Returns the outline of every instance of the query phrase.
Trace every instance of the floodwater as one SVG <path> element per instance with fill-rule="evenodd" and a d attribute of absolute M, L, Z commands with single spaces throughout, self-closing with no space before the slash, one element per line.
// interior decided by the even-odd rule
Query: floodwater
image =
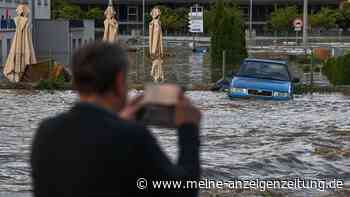
<path fill-rule="evenodd" d="M 293 180 L 298 177 L 302 179 L 336 179 L 344 181 L 346 185 L 350 186 L 350 97 L 339 94 L 320 94 L 296 96 L 294 100 L 283 102 L 279 102 L 252 100 L 229 100 L 224 93 L 194 91 L 187 93 L 204 114 L 201 133 L 202 148 L 201 153 L 203 172 L 203 176 L 211 178 L 228 180 L 237 179 L 282 179 Z M 70 91 L 59 92 L 0 90 L 0 197 L 6 196 L 15 197 L 29 197 L 31 188 L 29 157 L 32 137 L 41 120 L 69 109 L 76 101 L 77 97 L 75 93 Z M 167 81 L 182 85 L 195 84 L 206 84 L 220 76 L 220 69 L 216 70 L 210 67 L 204 54 L 194 54 L 184 47 L 179 50 L 173 50 L 164 65 Z M 167 154 L 175 161 L 177 155 L 176 132 L 171 130 L 163 129 L 152 129 Z M 131 65 L 129 77 L 130 82 L 143 83 L 152 81 L 149 75 L 150 66 L 143 67 L 140 61 L 140 57 L 135 57 L 134 61 L 139 63 Z M 342 196 L 331 191 L 323 192 L 312 189 L 297 191 L 285 191 L 287 196 L 322 196 L 326 194 L 330 196 Z M 350 196 L 349 192 L 343 196 Z M 137 93 L 133 90 L 131 94 Z M 260 196 L 256 194 L 249 196 Z"/>
<path fill-rule="evenodd" d="M 210 67 L 208 55 L 207 53 L 194 53 L 187 47 L 180 45 L 177 46 L 171 45 L 166 49 L 167 55 L 164 59 L 163 67 L 164 71 L 165 78 L 165 82 L 175 83 L 183 86 L 194 85 L 208 84 L 221 78 L 221 66 L 217 68 Z M 148 82 L 152 82 L 153 80 L 150 74 L 151 72 L 151 63 L 150 59 L 146 55 L 145 62 L 142 61 L 142 52 L 138 52 L 136 55 L 132 53 L 130 63 L 131 61 L 129 76 L 129 82 L 134 83 L 143 84 Z"/>
<path fill-rule="evenodd" d="M 294 100 L 286 102 L 280 102 L 249 100 L 230 101 L 224 93 L 219 93 L 195 91 L 187 93 L 204 114 L 201 135 L 202 144 L 201 152 L 203 175 L 214 179 L 291 179 L 298 177 L 302 179 L 331 179 L 335 178 L 350 183 L 350 98 L 339 94 L 297 96 Z M 62 92 L 18 91 L 0 90 L 0 192 L 5 191 L 12 196 L 31 190 L 30 167 L 28 163 L 32 137 L 40 121 L 45 118 L 62 112 L 69 109 L 76 101 L 76 94 L 70 91 Z M 154 134 L 159 140 L 166 152 L 172 159 L 176 159 L 176 135 L 174 131 L 163 129 L 153 129 Z M 302 191 L 310 196 L 319 196 L 319 190 Z M 137 93 L 134 90 L 131 94 Z"/>

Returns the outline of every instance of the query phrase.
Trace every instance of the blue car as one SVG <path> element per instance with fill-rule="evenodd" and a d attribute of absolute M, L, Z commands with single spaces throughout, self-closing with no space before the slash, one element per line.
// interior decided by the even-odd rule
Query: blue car
<path fill-rule="evenodd" d="M 241 65 L 238 73 L 234 76 L 230 85 L 229 96 L 231 98 L 258 98 L 276 100 L 288 100 L 293 98 L 293 83 L 299 82 L 299 79 L 293 78 L 288 68 L 288 63 L 283 61 L 278 61 L 258 59 L 245 59 Z"/>

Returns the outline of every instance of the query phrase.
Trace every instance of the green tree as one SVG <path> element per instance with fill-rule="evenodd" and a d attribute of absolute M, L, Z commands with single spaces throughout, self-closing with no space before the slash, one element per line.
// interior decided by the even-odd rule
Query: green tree
<path fill-rule="evenodd" d="M 314 28 L 325 29 L 327 30 L 336 27 L 336 14 L 335 10 L 328 8 L 324 7 L 318 12 L 310 15 L 309 18 L 309 22 L 311 27 Z"/>
<path fill-rule="evenodd" d="M 187 25 L 188 21 L 187 14 L 187 9 L 183 8 L 181 8 L 173 9 L 166 6 L 157 6 L 160 8 L 161 12 L 161 21 L 163 29 L 167 32 L 174 32 L 183 30 Z"/>
<path fill-rule="evenodd" d="M 92 8 L 88 10 L 85 14 L 85 18 L 87 19 L 102 20 L 104 17 L 104 12 L 101 8 L 97 7 L 93 8 Z"/>
<path fill-rule="evenodd" d="M 183 31 L 187 30 L 188 22 L 189 22 L 188 15 L 189 11 L 188 8 L 178 7 L 180 8 L 176 8 L 174 11 L 178 17 L 178 20 L 176 25 L 176 29 L 179 30 L 183 30 Z"/>
<path fill-rule="evenodd" d="M 77 5 L 75 5 L 71 3 L 67 0 L 53 0 L 51 5 L 52 5 L 51 9 L 52 11 L 53 19 L 66 19 L 70 20 L 89 19 L 97 19 L 101 18 L 101 14 L 103 18 L 103 11 L 98 8 L 93 8 L 85 12 Z"/>
<path fill-rule="evenodd" d="M 60 18 L 65 19 L 74 20 L 83 19 L 84 17 L 84 13 L 78 5 L 75 5 L 70 3 L 66 0 L 53 0 L 52 4 L 52 8 L 53 18 L 56 19 Z"/>
<path fill-rule="evenodd" d="M 242 20 L 242 16 L 240 10 L 234 5 L 225 3 L 223 0 L 218 0 L 215 5 L 210 14 L 212 18 L 208 19 L 207 23 L 209 26 L 209 31 L 211 35 L 211 49 L 210 51 L 211 61 L 214 66 L 218 66 L 222 64 L 223 55 L 223 51 L 226 51 L 226 61 L 229 66 L 231 66 L 227 69 L 231 70 L 240 63 L 240 61 L 247 57 L 244 21 Z"/>
<path fill-rule="evenodd" d="M 299 15 L 298 10 L 296 6 L 288 6 L 290 7 L 280 8 L 276 9 L 275 11 L 271 13 L 271 16 L 269 22 L 270 27 L 275 31 L 287 32 L 293 29 L 293 22 Z"/>
<path fill-rule="evenodd" d="M 54 19 L 60 18 L 60 10 L 67 4 L 68 4 L 66 0 L 52 0 L 51 7 L 53 20 Z"/>
<path fill-rule="evenodd" d="M 84 17 L 84 16 L 83 12 L 79 6 L 75 5 L 67 4 L 68 5 L 64 5 L 60 11 L 59 14 L 60 17 L 65 19 L 76 20 L 83 19 Z"/>
<path fill-rule="evenodd" d="M 344 30 L 350 28 L 350 3 L 345 3 L 342 9 L 338 10 L 335 12 L 336 24 L 341 28 Z"/>

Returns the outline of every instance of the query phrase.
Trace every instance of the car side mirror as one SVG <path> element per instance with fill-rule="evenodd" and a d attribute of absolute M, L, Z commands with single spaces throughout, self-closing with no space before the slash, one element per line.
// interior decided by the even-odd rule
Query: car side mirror
<path fill-rule="evenodd" d="M 233 77 L 237 75 L 238 71 L 237 70 L 233 70 L 232 72 L 231 70 L 231 76 L 233 76 Z"/>
<path fill-rule="evenodd" d="M 293 78 L 292 82 L 295 83 L 299 83 L 300 81 L 300 79 L 298 78 Z"/>

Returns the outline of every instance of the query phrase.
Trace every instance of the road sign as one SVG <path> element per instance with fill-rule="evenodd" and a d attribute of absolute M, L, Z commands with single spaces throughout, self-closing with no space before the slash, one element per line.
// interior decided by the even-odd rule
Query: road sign
<path fill-rule="evenodd" d="M 300 27 L 295 27 L 294 30 L 297 31 L 301 31 L 303 29 Z"/>
<path fill-rule="evenodd" d="M 191 7 L 189 15 L 189 31 L 192 33 L 202 33 L 204 32 L 203 11 L 203 7 L 200 7 L 198 4 L 192 7 Z"/>
<path fill-rule="evenodd" d="M 189 26 L 190 32 L 195 33 L 202 33 L 204 29 L 204 26 L 203 21 L 199 20 L 193 20 L 189 22 Z"/>
<path fill-rule="evenodd" d="M 297 32 L 302 30 L 303 25 L 303 21 L 300 19 L 298 18 L 293 21 L 294 30 L 297 31 Z"/>
<path fill-rule="evenodd" d="M 303 26 L 303 21 L 300 19 L 298 18 L 293 21 L 293 26 L 296 28 L 302 28 Z"/>

